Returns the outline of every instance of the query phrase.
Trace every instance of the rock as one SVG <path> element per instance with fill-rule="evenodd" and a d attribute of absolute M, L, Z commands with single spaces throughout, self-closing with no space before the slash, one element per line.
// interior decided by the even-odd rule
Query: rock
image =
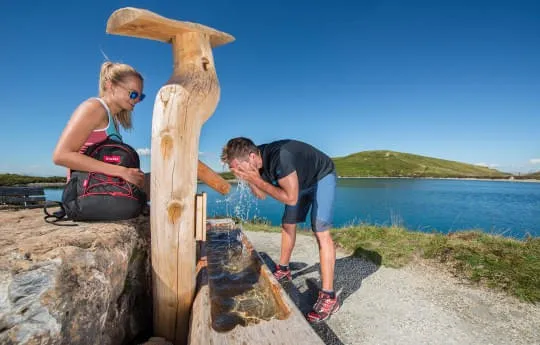
<path fill-rule="evenodd" d="M 41 209 L 13 211 L 0 210 L 0 344 L 12 345 L 49 344 L 93 344 L 108 345 L 128 344 L 138 337 L 149 332 L 152 326 L 152 303 L 149 218 L 142 216 L 131 220 L 114 222 L 63 222 L 74 226 L 59 226 L 45 223 Z"/>

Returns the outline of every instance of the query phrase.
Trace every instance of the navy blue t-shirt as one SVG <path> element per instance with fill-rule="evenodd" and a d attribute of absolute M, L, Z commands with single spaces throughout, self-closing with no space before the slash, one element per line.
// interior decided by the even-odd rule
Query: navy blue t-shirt
<path fill-rule="evenodd" d="M 300 191 L 309 187 L 315 184 L 324 177 L 335 170 L 334 164 L 331 158 L 324 153 L 312 146 L 306 143 L 294 140 L 281 140 L 257 146 L 261 152 L 263 166 L 260 171 L 262 179 L 277 186 L 278 180 L 296 171 L 298 176 Z"/>

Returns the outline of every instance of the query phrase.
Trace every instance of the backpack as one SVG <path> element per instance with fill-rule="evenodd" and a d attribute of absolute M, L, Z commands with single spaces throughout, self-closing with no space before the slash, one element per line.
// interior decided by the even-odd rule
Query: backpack
<path fill-rule="evenodd" d="M 86 172 L 73 170 L 69 182 L 64 186 L 61 202 L 55 202 L 62 210 L 50 214 L 46 209 L 51 204 L 46 204 L 44 208 L 46 222 L 53 223 L 62 220 L 89 221 L 103 221 L 124 220 L 136 217 L 142 212 L 146 205 L 147 197 L 143 190 L 122 178 L 108 175 L 98 172 Z M 90 146 L 85 150 L 84 154 L 101 161 L 111 164 L 115 164 L 130 168 L 140 168 L 139 154 L 130 146 L 122 142 L 114 140 L 109 137 L 103 141 Z"/>

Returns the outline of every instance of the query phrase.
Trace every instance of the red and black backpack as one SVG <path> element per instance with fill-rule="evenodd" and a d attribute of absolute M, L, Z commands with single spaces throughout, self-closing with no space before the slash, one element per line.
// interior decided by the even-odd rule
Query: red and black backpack
<path fill-rule="evenodd" d="M 47 211 L 47 204 L 44 209 L 46 221 L 52 223 L 62 220 L 89 221 L 102 221 L 123 220 L 137 217 L 143 210 L 147 201 L 147 197 L 143 190 L 122 178 L 108 175 L 98 172 L 86 172 L 73 170 L 69 181 L 64 188 L 61 202 L 56 202 L 62 209 L 51 214 Z M 83 153 L 93 158 L 111 164 L 115 164 L 130 168 L 140 168 L 140 161 L 138 153 L 131 146 L 110 138 L 88 147 Z"/>

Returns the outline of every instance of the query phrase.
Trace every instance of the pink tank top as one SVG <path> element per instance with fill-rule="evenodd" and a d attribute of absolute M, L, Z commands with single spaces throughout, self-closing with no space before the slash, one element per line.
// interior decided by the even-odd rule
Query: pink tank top
<path fill-rule="evenodd" d="M 100 98 L 95 98 L 103 105 L 107 112 L 108 116 L 108 123 L 107 127 L 101 129 L 93 130 L 79 151 L 80 153 L 84 153 L 87 148 L 92 145 L 100 142 L 110 137 L 115 140 L 122 141 L 122 138 L 117 129 L 116 124 L 108 107 L 106 103 Z M 67 181 L 69 181 L 71 173 L 71 169 L 68 169 L 67 174 Z"/>
<path fill-rule="evenodd" d="M 80 148 L 79 152 L 82 153 L 90 146 L 94 144 L 102 141 L 106 139 L 111 136 L 116 140 L 122 141 L 122 138 L 117 129 L 116 124 L 108 107 L 106 103 L 100 98 L 95 98 L 102 104 L 107 111 L 108 117 L 108 123 L 107 127 L 100 129 L 94 130 L 89 136 L 85 142 L 85 144 Z"/>

